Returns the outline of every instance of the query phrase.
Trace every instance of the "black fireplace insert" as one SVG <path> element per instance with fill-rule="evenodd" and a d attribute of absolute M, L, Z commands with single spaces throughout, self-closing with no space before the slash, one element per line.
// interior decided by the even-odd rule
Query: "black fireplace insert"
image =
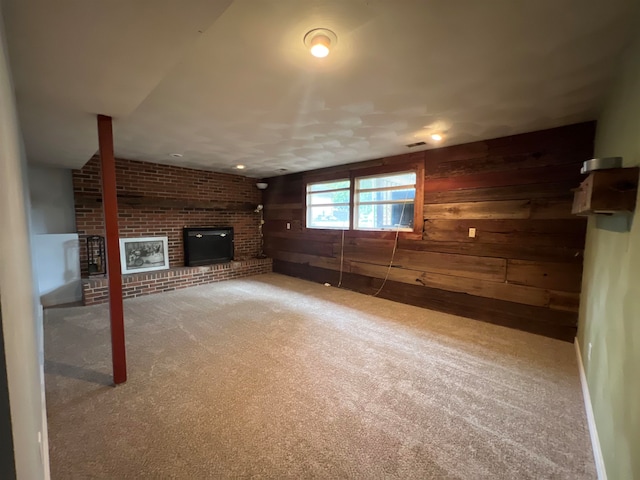
<path fill-rule="evenodd" d="M 233 260 L 234 252 L 234 232 L 233 227 L 184 227 L 183 232 L 184 256 L 186 266 L 199 266 L 227 262 Z"/>

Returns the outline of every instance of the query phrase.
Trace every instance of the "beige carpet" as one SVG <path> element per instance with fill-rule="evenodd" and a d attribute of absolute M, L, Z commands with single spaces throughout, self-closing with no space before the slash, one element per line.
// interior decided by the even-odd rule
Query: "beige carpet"
<path fill-rule="evenodd" d="M 273 274 L 125 300 L 129 372 L 128 383 L 111 388 L 108 310 L 106 306 L 48 309 L 45 322 L 46 378 L 52 475 L 54 480 L 96 478 L 118 479 L 295 478 L 573 479 L 596 478 L 572 344 Z"/>

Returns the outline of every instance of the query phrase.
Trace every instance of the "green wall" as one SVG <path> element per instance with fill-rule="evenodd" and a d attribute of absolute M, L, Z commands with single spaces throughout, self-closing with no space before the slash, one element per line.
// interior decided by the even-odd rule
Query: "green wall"
<path fill-rule="evenodd" d="M 590 218 L 588 227 L 578 336 L 608 479 L 640 479 L 640 198 L 637 212 L 630 219 L 611 217 Z M 595 151 L 597 157 L 624 156 L 624 167 L 640 165 L 640 34 L 626 53 L 623 67 L 598 122 Z M 589 360 L 589 343 L 592 347 Z"/>

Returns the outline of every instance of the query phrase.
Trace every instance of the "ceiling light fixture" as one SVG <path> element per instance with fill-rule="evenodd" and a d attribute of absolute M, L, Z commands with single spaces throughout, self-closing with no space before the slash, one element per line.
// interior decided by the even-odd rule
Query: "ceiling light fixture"
<path fill-rule="evenodd" d="M 174 158 L 182 158 L 183 156 L 183 154 L 177 153 L 172 153 L 168 155 Z"/>
<path fill-rule="evenodd" d="M 441 134 L 435 133 L 431 135 L 432 140 L 436 141 L 437 142 L 441 141 L 443 138 L 443 136 Z"/>
<path fill-rule="evenodd" d="M 326 36 L 322 35 L 318 35 L 311 41 L 312 45 L 310 51 L 313 56 L 320 58 L 326 57 L 330 51 L 329 46 L 330 48 L 330 40 Z"/>
<path fill-rule="evenodd" d="M 239 164 L 235 166 L 236 169 L 241 170 L 242 170 L 246 168 L 245 165 Z"/>
<path fill-rule="evenodd" d="M 330 52 L 331 47 L 337 43 L 337 37 L 335 33 L 330 30 L 323 28 L 318 28 L 310 31 L 306 34 L 303 41 L 306 47 L 308 48 L 312 55 L 318 58 L 325 58 Z"/>

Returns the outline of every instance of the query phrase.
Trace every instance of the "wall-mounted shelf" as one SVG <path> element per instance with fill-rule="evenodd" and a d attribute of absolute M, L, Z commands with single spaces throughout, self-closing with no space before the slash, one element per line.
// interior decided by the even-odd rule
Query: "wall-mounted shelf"
<path fill-rule="evenodd" d="M 256 208 L 255 204 L 244 202 L 226 202 L 212 201 L 192 200 L 176 198 L 161 197 L 153 197 L 122 195 L 117 196 L 119 205 L 123 206 L 139 208 L 167 208 L 190 209 L 196 209 L 216 211 L 253 212 Z M 76 194 L 75 198 L 76 204 L 84 206 L 92 206 L 103 203 L 100 195 Z"/>
<path fill-rule="evenodd" d="M 578 215 L 631 213 L 635 210 L 640 167 L 632 167 L 592 171 L 575 192 L 572 213 Z"/>

